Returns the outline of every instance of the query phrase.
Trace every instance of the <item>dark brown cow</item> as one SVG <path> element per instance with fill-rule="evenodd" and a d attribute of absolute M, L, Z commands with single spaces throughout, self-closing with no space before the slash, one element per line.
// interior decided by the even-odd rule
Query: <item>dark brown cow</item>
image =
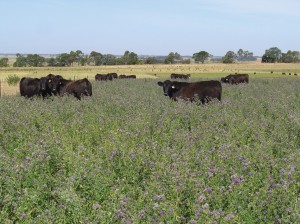
<path fill-rule="evenodd" d="M 194 101 L 198 101 L 198 99 L 201 103 L 205 103 L 214 98 L 221 100 L 222 90 L 221 82 L 213 80 L 207 81 L 202 81 L 193 83 L 181 82 L 167 80 L 163 82 L 158 82 L 158 85 L 163 87 L 164 95 L 168 96 L 172 99 L 176 101 L 179 99 L 182 99 L 187 100 L 192 102 Z"/>
<path fill-rule="evenodd" d="M 136 75 L 119 75 L 119 79 L 136 79 Z"/>
<path fill-rule="evenodd" d="M 245 83 L 249 83 L 249 75 L 247 74 L 231 74 L 229 75 L 221 78 L 221 82 L 233 84 Z"/>
<path fill-rule="evenodd" d="M 87 78 L 83 78 L 85 79 L 76 80 L 76 81 L 62 79 L 60 82 L 59 87 L 59 93 L 60 95 L 69 94 L 74 96 L 79 100 L 81 100 L 81 96 L 83 95 L 88 96 L 92 96 L 92 86 L 90 82 Z"/>
<path fill-rule="evenodd" d="M 55 94 L 53 95 L 58 95 L 59 93 L 60 81 L 64 79 L 63 78 L 61 75 L 56 75 L 50 74 L 46 77 L 48 80 L 48 86 L 50 94 L 50 95 Z"/>
<path fill-rule="evenodd" d="M 19 85 L 20 93 L 21 96 L 27 97 L 29 98 L 35 96 L 40 96 L 41 94 L 41 82 L 39 78 L 31 78 L 23 77 L 20 81 Z"/>
<path fill-rule="evenodd" d="M 110 80 L 110 82 L 113 78 L 114 77 L 110 74 L 96 74 L 95 76 L 95 80 L 98 81 L 105 81 Z"/>
<path fill-rule="evenodd" d="M 171 79 L 189 79 L 190 78 L 190 74 L 184 75 L 186 74 L 180 74 L 172 73 L 170 76 Z"/>

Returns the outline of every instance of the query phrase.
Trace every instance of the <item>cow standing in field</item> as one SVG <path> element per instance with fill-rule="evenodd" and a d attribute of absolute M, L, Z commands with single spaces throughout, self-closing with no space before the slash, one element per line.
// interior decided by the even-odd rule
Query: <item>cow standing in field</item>
<path fill-rule="evenodd" d="M 45 77 L 48 79 L 48 87 L 50 94 L 51 95 L 55 95 L 55 96 L 59 94 L 60 82 L 64 78 L 60 75 L 56 75 L 50 74 L 49 75 Z"/>
<path fill-rule="evenodd" d="M 233 84 L 245 83 L 249 83 L 249 75 L 247 74 L 231 74 L 229 75 L 221 78 L 221 82 Z"/>
<path fill-rule="evenodd" d="M 83 95 L 88 96 L 92 96 L 92 86 L 90 82 L 87 78 L 83 78 L 85 79 L 76 80 L 76 81 L 61 79 L 59 85 L 59 95 L 69 94 L 74 96 L 79 100 L 81 100 L 81 98 Z"/>
<path fill-rule="evenodd" d="M 180 74 L 172 73 L 170 76 L 171 79 L 189 79 L 190 78 L 190 74 L 184 75 L 186 74 Z"/>
<path fill-rule="evenodd" d="M 98 81 L 107 81 L 108 80 L 112 81 L 113 77 L 113 75 L 111 74 L 96 74 L 95 76 L 95 80 Z"/>
<path fill-rule="evenodd" d="M 21 96 L 27 97 L 29 98 L 35 96 L 40 96 L 41 94 L 41 80 L 38 78 L 33 78 L 23 77 L 20 81 L 19 85 L 20 93 Z"/>
<path fill-rule="evenodd" d="M 166 81 L 157 83 L 158 85 L 163 87 L 163 89 L 164 95 L 168 96 L 172 99 L 176 101 L 179 99 L 182 99 L 187 100 L 192 102 L 196 101 L 200 101 L 203 104 L 215 98 L 216 99 L 221 100 L 222 90 L 221 82 L 213 80 L 209 81 L 202 81 L 193 83 L 181 82 L 166 80 Z"/>

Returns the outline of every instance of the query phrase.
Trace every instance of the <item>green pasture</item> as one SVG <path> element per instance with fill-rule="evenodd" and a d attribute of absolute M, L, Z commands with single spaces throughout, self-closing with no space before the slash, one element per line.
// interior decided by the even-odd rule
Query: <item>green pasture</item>
<path fill-rule="evenodd" d="M 250 79 L 250 83 L 237 85 L 222 84 L 223 93 L 221 102 L 213 101 L 205 105 L 199 105 L 183 101 L 175 102 L 163 95 L 162 88 L 157 85 L 158 80 L 163 81 L 174 68 L 164 67 L 149 69 L 124 67 L 122 71 L 139 75 L 156 72 L 160 79 L 116 80 L 109 82 L 97 82 L 92 80 L 93 96 L 84 98 L 80 101 L 71 96 L 27 99 L 18 95 L 1 96 L 0 104 L 0 223 L 208 223 L 298 223 L 300 219 L 300 87 L 300 79 L 294 77 L 275 78 L 277 73 L 269 75 L 267 68 L 258 78 Z M 64 76 L 77 74 L 81 77 L 98 72 L 108 72 L 117 71 L 117 66 L 106 68 L 70 68 L 58 70 L 36 69 L 24 69 L 7 71 L 36 76 L 57 73 Z M 194 72 L 202 78 L 217 78 L 230 71 Z"/>

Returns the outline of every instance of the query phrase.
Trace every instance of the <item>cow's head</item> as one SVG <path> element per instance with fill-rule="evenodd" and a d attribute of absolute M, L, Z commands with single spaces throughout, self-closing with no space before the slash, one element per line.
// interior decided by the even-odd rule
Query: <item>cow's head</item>
<path fill-rule="evenodd" d="M 178 91 L 177 87 L 176 86 L 176 82 L 173 82 L 169 80 L 167 80 L 163 82 L 158 81 L 160 82 L 156 83 L 160 86 L 164 87 L 163 88 L 164 95 L 166 96 L 173 97 L 171 96 L 175 93 L 174 92 Z"/>
<path fill-rule="evenodd" d="M 62 76 L 58 75 L 49 74 L 47 77 L 48 81 L 48 86 L 51 92 L 55 95 L 58 93 L 59 89 L 59 85 L 60 81 L 64 78 Z"/>
<path fill-rule="evenodd" d="M 41 77 L 40 80 L 40 87 L 42 91 L 46 91 L 48 87 L 48 78 L 46 77 Z"/>

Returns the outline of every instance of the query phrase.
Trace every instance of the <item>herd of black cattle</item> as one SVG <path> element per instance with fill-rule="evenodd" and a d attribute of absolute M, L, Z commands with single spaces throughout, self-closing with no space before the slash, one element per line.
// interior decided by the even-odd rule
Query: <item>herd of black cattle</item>
<path fill-rule="evenodd" d="M 231 74 L 221 78 L 221 82 L 216 80 L 192 82 L 180 82 L 167 80 L 163 82 L 159 81 L 157 84 L 163 88 L 164 95 L 168 96 L 172 99 L 176 101 L 179 99 L 187 100 L 192 102 L 197 101 L 202 103 L 206 103 L 212 99 L 216 99 L 221 100 L 222 92 L 222 86 L 220 82 L 232 84 L 249 83 L 249 74 Z M 92 96 L 92 84 L 87 78 L 76 80 L 66 80 L 60 75 L 49 74 L 47 76 L 39 78 L 31 78 L 25 77 L 21 79 L 19 84 L 21 97 L 22 96 L 29 98 L 36 96 L 42 96 L 43 98 L 54 95 L 55 96 L 61 96 L 65 94 L 72 95 L 80 100 L 82 96 Z M 95 74 L 95 81 L 104 81 L 116 79 L 136 79 L 136 75 L 117 75 L 117 73 L 110 73 L 106 74 Z M 191 75 L 178 74 L 172 73 L 170 76 L 171 79 L 189 79 Z"/>

